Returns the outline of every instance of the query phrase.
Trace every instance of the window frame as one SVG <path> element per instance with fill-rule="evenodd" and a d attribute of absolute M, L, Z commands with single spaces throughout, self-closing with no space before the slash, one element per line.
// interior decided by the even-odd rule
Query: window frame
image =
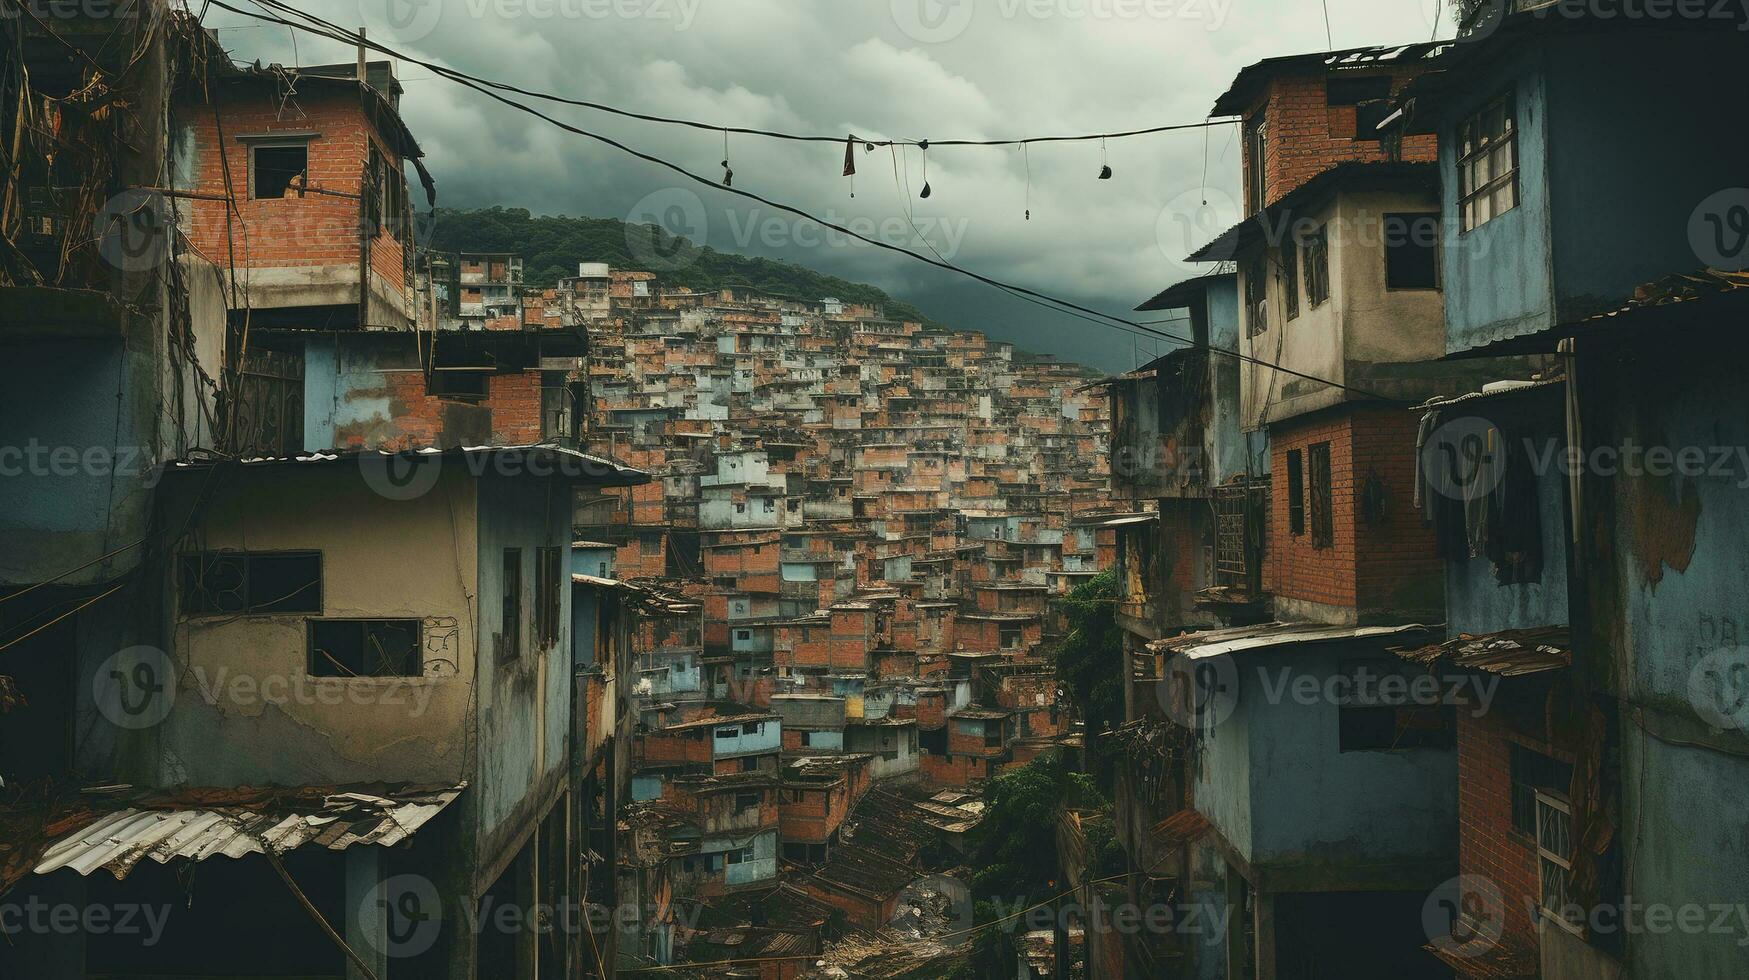
<path fill-rule="evenodd" d="M 265 201 L 301 199 L 307 194 L 310 183 L 310 145 L 315 137 L 311 136 L 252 139 L 247 140 L 247 192 L 249 201 Z M 257 190 L 257 179 L 259 167 L 257 152 L 263 149 L 273 150 L 288 149 L 298 149 L 304 153 L 304 166 L 302 170 L 303 183 L 300 187 L 296 182 L 296 175 L 287 181 L 284 192 L 277 196 L 260 196 Z"/>
<path fill-rule="evenodd" d="M 1386 291 L 1438 291 L 1442 288 L 1441 267 L 1440 217 L 1437 211 L 1420 211 L 1416 212 L 1387 212 L 1383 214 L 1382 258 L 1384 265 L 1384 280 Z M 1427 246 L 1430 265 L 1430 275 L 1426 285 L 1392 283 L 1393 268 L 1392 259 L 1394 248 L 1412 247 L 1410 242 L 1396 241 L 1391 228 L 1393 220 L 1400 220 L 1402 224 L 1401 234 L 1412 240 L 1418 222 L 1424 219 L 1431 220 L 1433 229 L 1431 243 Z"/>
<path fill-rule="evenodd" d="M 1247 337 L 1253 338 L 1267 332 L 1269 328 L 1267 312 L 1267 265 L 1265 253 L 1260 253 L 1245 265 L 1244 280 L 1245 333 Z"/>
<path fill-rule="evenodd" d="M 1288 487 L 1287 506 L 1289 535 L 1298 537 L 1306 534 L 1306 521 L 1304 463 L 1304 453 L 1302 449 L 1295 448 L 1286 450 L 1285 468 Z"/>
<path fill-rule="evenodd" d="M 178 613 L 184 619 L 219 617 L 291 615 L 320 617 L 325 608 L 325 562 L 323 552 L 317 549 L 285 549 L 268 551 L 228 550 L 207 550 L 180 553 L 177 557 L 176 582 Z M 250 565 L 255 558 L 314 558 L 316 569 L 313 602 L 308 606 L 259 609 L 250 600 Z M 203 575 L 213 561 L 238 560 L 242 562 L 242 578 L 240 586 L 243 602 L 241 608 L 198 607 L 190 602 L 192 581 L 187 577 L 190 563 Z M 304 591 L 306 587 L 271 601 L 268 605 L 274 605 Z"/>
<path fill-rule="evenodd" d="M 558 643 L 562 630 L 561 625 L 563 609 L 562 588 L 563 557 L 559 547 L 542 547 L 536 549 L 535 589 L 536 638 L 543 647 L 550 647 Z"/>
<path fill-rule="evenodd" d="M 1263 210 L 1266 191 L 1265 168 L 1267 148 L 1267 118 L 1265 110 L 1259 110 L 1243 122 L 1242 126 L 1245 143 L 1245 159 L 1248 165 L 1245 181 L 1245 199 L 1247 215 Z"/>
<path fill-rule="evenodd" d="M 1516 103 L 1514 90 L 1510 88 L 1493 98 L 1459 122 L 1456 135 L 1457 205 L 1460 234 L 1468 233 L 1520 205 L 1519 162 L 1517 150 Z M 1485 159 L 1489 163 L 1491 176 L 1479 186 L 1472 186 L 1473 167 Z M 1478 221 L 1473 220 L 1473 204 L 1482 199 L 1486 194 L 1490 208 L 1488 216 Z M 1500 132 L 1479 135 L 1486 125 L 1488 116 L 1496 111 L 1500 113 Z M 1503 150 L 1507 168 L 1504 173 L 1493 173 L 1497 153 Z M 1495 208 L 1497 191 L 1509 190 L 1509 203 L 1503 208 Z"/>
<path fill-rule="evenodd" d="M 1550 878 L 1560 881 L 1560 898 L 1568 899 L 1570 894 L 1572 867 L 1571 854 L 1559 854 L 1549 846 L 1558 831 L 1571 848 L 1571 804 L 1564 794 L 1538 790 L 1536 794 L 1536 813 L 1537 909 L 1542 916 L 1559 927 L 1577 936 L 1584 937 L 1583 923 L 1575 923 L 1562 914 L 1562 910 L 1548 905 Z M 1570 905 L 1570 901 L 1561 901 L 1560 906 Z M 1559 826 L 1564 819 L 1564 827 Z"/>
<path fill-rule="evenodd" d="M 1291 240 L 1278 250 L 1279 256 L 1278 280 L 1283 286 L 1284 321 L 1292 321 L 1300 315 L 1299 294 L 1299 282 L 1298 245 Z"/>
<path fill-rule="evenodd" d="M 499 647 L 496 655 L 501 663 L 520 659 L 522 654 L 523 594 L 521 548 L 503 548 L 501 554 L 501 593 Z"/>
<path fill-rule="evenodd" d="M 413 678 L 424 676 L 424 649 L 423 620 L 413 617 L 311 617 L 306 620 L 306 655 L 305 668 L 306 676 L 312 678 L 361 679 L 394 677 Z M 361 671 L 354 673 L 319 673 L 315 670 L 316 632 L 320 627 L 355 623 L 363 632 L 361 650 L 369 643 L 369 624 L 410 624 L 413 637 L 412 661 L 405 672 L 379 673 Z M 368 662 L 361 662 L 360 668 L 368 666 Z"/>
<path fill-rule="evenodd" d="M 1302 274 L 1305 278 L 1308 305 L 1308 309 L 1316 309 L 1329 301 L 1331 297 L 1331 283 L 1329 267 L 1329 247 L 1328 224 L 1326 223 L 1304 237 L 1301 244 L 1303 252 L 1301 258 Z"/>
<path fill-rule="evenodd" d="M 1327 441 L 1309 444 L 1306 448 L 1307 526 L 1312 546 L 1317 549 L 1333 548 L 1333 488 L 1331 444 Z"/>

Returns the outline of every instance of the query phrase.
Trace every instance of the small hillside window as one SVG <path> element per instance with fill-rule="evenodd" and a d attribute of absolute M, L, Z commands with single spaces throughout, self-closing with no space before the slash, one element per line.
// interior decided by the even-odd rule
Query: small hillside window
<path fill-rule="evenodd" d="M 561 549 L 554 547 L 548 547 L 537 550 L 536 589 L 537 636 L 542 646 L 549 647 L 557 643 L 561 633 L 560 624 L 562 608 L 561 590 L 562 568 Z"/>
<path fill-rule="evenodd" d="M 1518 201 L 1515 115 L 1513 94 L 1508 92 L 1462 123 L 1458 133 L 1459 138 L 1457 171 L 1459 190 L 1458 208 L 1462 230 L 1467 231 L 1516 206 Z"/>
<path fill-rule="evenodd" d="M 488 398 L 490 371 L 480 370 L 445 368 L 436 368 L 431 371 L 427 389 L 429 395 L 448 400 L 476 401 Z"/>
<path fill-rule="evenodd" d="M 1260 256 L 1246 265 L 1245 278 L 1246 329 L 1247 336 L 1257 336 L 1267 330 L 1266 274 L 1264 259 Z"/>
<path fill-rule="evenodd" d="M 1575 908 L 1570 896 L 1572 842 L 1570 805 L 1564 795 L 1540 791 L 1535 796 L 1539 892 L 1539 908 L 1546 918 L 1568 931 L 1582 935 L 1584 917 Z M 1578 913 L 1579 919 L 1571 918 Z"/>
<path fill-rule="evenodd" d="M 1305 533 L 1305 500 L 1302 450 L 1297 449 L 1287 451 L 1286 458 L 1286 465 L 1288 489 L 1288 521 L 1290 534 L 1297 536 Z"/>
<path fill-rule="evenodd" d="M 1264 177 L 1265 149 L 1267 136 L 1265 114 L 1259 112 L 1244 122 L 1246 181 L 1246 199 L 1247 213 L 1254 213 L 1264 208 L 1265 181 Z"/>
<path fill-rule="evenodd" d="M 363 677 L 418 676 L 422 673 L 421 621 L 414 619 L 309 620 L 307 625 L 308 645 L 308 674 L 317 677 Z"/>
<path fill-rule="evenodd" d="M 1510 746 L 1510 795 L 1512 828 L 1528 837 L 1536 837 L 1536 827 L 1537 796 L 1543 792 L 1565 794 L 1571 782 L 1572 766 L 1515 743 Z"/>
<path fill-rule="evenodd" d="M 1437 259 L 1439 235 L 1438 215 L 1431 213 L 1389 213 L 1384 215 L 1383 237 L 1385 257 L 1386 287 L 1392 289 L 1438 289 Z"/>
<path fill-rule="evenodd" d="M 736 793 L 734 801 L 734 813 L 739 814 L 751 810 L 757 810 L 761 801 L 761 796 L 757 793 Z"/>
<path fill-rule="evenodd" d="M 178 568 L 180 602 L 182 615 L 304 613 L 322 612 L 322 573 L 320 552 L 305 552 L 210 552 L 181 556 Z"/>
<path fill-rule="evenodd" d="M 520 549 L 511 548 L 502 550 L 502 591 L 499 660 L 511 660 L 521 657 L 522 566 Z"/>
<path fill-rule="evenodd" d="M 1328 300 L 1330 293 L 1330 283 L 1328 259 L 1328 226 L 1321 226 L 1318 230 L 1310 234 L 1304 242 L 1304 269 L 1307 297 L 1310 307 L 1315 308 Z"/>
<path fill-rule="evenodd" d="M 1291 320 L 1299 316 L 1298 249 L 1291 242 L 1279 250 L 1280 262 L 1279 279 L 1283 288 L 1285 319 Z"/>
<path fill-rule="evenodd" d="M 1331 548 L 1333 541 L 1332 489 L 1330 445 L 1327 441 L 1308 446 L 1307 455 L 1311 541 L 1314 548 Z"/>
<path fill-rule="evenodd" d="M 307 183 L 308 153 L 307 143 L 299 142 L 294 144 L 266 145 L 257 144 L 250 147 L 250 196 L 254 199 L 274 199 L 292 196 L 293 191 L 300 198 Z"/>

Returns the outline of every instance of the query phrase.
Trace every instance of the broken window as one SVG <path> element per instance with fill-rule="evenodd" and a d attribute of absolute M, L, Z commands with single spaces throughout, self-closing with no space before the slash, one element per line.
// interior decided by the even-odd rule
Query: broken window
<path fill-rule="evenodd" d="M 521 656 L 521 613 L 522 583 L 521 549 L 507 547 L 502 554 L 502 597 L 498 657 L 501 661 L 516 659 Z"/>
<path fill-rule="evenodd" d="M 561 591 L 562 567 L 561 550 L 555 547 L 537 549 L 536 590 L 537 637 L 542 647 L 551 647 L 557 643 L 561 634 L 560 624 L 562 609 Z"/>
<path fill-rule="evenodd" d="M 1543 791 L 1565 794 L 1571 784 L 1572 766 L 1515 743 L 1510 746 L 1510 792 L 1512 829 L 1534 838 L 1537 830 L 1537 795 Z"/>
<path fill-rule="evenodd" d="M 1311 542 L 1314 548 L 1330 548 L 1333 542 L 1332 490 L 1331 473 L 1330 444 L 1326 442 L 1313 443 L 1307 450 L 1307 462 L 1310 503 Z"/>
<path fill-rule="evenodd" d="M 1305 532 L 1305 502 L 1302 451 L 1298 449 L 1287 450 L 1286 459 L 1286 476 L 1288 487 L 1288 512 L 1289 534 L 1298 536 Z"/>
<path fill-rule="evenodd" d="M 1330 287 L 1328 260 L 1328 228 L 1326 224 L 1307 236 L 1303 244 L 1304 252 L 1303 261 L 1308 303 L 1314 309 L 1329 299 Z"/>
<path fill-rule="evenodd" d="M 1571 900 L 1570 891 L 1572 842 L 1571 837 L 1571 807 L 1564 794 L 1540 791 L 1535 794 L 1535 809 L 1539 888 L 1539 908 L 1547 918 L 1569 931 L 1583 935 L 1584 915 Z"/>
<path fill-rule="evenodd" d="M 1437 257 L 1439 234 L 1438 214 L 1432 213 L 1389 213 L 1384 215 L 1384 243 L 1386 270 L 1386 287 L 1392 289 L 1433 289 L 1438 287 Z"/>
<path fill-rule="evenodd" d="M 1267 330 L 1266 274 L 1264 257 L 1260 255 L 1246 265 L 1244 287 L 1246 310 L 1246 336 L 1257 336 Z"/>
<path fill-rule="evenodd" d="M 258 144 L 250 147 L 250 196 L 254 199 L 272 199 L 288 197 L 288 192 L 295 191 L 300 198 L 307 183 L 308 149 L 307 143 L 299 142 L 294 144 Z"/>
<path fill-rule="evenodd" d="M 1296 318 L 1299 314 L 1298 247 L 1291 241 L 1279 250 L 1280 260 L 1279 279 L 1282 285 L 1284 298 L 1285 318 L 1289 320 Z"/>
<path fill-rule="evenodd" d="M 1455 743 L 1455 720 L 1451 706 L 1438 704 L 1437 699 L 1418 702 L 1397 663 L 1382 660 L 1343 663 L 1341 669 L 1347 680 L 1345 692 L 1338 705 L 1339 752 L 1422 749 L 1451 749 Z"/>
<path fill-rule="evenodd" d="M 317 613 L 322 611 L 321 552 L 304 552 L 208 552 L 181 556 L 179 567 L 180 602 L 182 615 L 230 614 Z"/>
<path fill-rule="evenodd" d="M 308 674 L 319 677 L 355 677 L 418 676 L 422 674 L 421 621 L 414 619 L 351 619 L 345 620 L 307 620 L 308 652 Z"/>
<path fill-rule="evenodd" d="M 1518 202 L 1514 93 L 1508 91 L 1459 126 L 1458 170 L 1460 229 L 1467 231 L 1516 206 Z"/>

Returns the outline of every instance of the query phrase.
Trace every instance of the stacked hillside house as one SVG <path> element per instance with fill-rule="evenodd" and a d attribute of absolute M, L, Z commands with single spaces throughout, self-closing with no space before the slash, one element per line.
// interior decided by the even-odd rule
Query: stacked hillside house
<path fill-rule="evenodd" d="M 642 621 L 684 621 L 699 609 L 676 594 L 587 574 L 572 543 L 574 503 L 651 477 L 583 450 L 574 390 L 582 390 L 585 333 L 573 326 L 468 324 L 465 310 L 440 317 L 432 267 L 413 247 L 414 198 L 431 201 L 418 145 L 399 115 L 400 86 L 388 61 L 296 68 L 235 65 L 194 17 L 148 2 L 137 17 L 0 18 L 6 65 L 0 121 L 12 148 L 0 191 L 7 248 L 0 274 L 0 338 L 19 374 L 2 398 L 0 442 L 45 453 L 0 489 L 0 779 L 0 886 L 7 909 L 75 910 L 84 922 L 145 914 L 152 929 L 9 927 L 0 973 L 38 978 L 113 975 L 513 976 L 598 974 L 616 939 L 611 931 L 468 926 L 493 909 L 572 911 L 617 903 L 615 811 L 629 795 Z"/>
<path fill-rule="evenodd" d="M 1182 311 L 1211 349 L 1177 351 L 1109 382 L 1113 493 L 1131 513 L 1115 522 L 1121 625 L 1128 635 L 1126 724 L 1108 735 L 1123 759 L 1115 818 L 1129 866 L 1124 880 L 1080 887 L 1090 908 L 1131 903 L 1229 912 L 1227 929 L 1088 930 L 1088 976 L 1319 978 L 1335 963 L 1354 975 L 1577 978 L 1728 975 L 1744 969 L 1740 930 L 1700 929 L 1701 909 L 1730 910 L 1749 879 L 1749 852 L 1718 816 L 1740 809 L 1745 660 L 1725 592 L 1741 575 L 1742 485 L 1714 447 L 1741 443 L 1729 325 L 1744 299 L 1743 238 L 1708 229 L 1749 228 L 1749 204 L 1726 163 L 1742 144 L 1730 122 L 1670 111 L 1666 98 L 1745 54 L 1739 22 L 1649 22 L 1470 4 L 1459 41 L 1275 57 L 1242 70 L 1213 112 L 1242 119 L 1246 218 L 1189 257 L 1210 271 L 1168 287 L 1139 308 Z"/>

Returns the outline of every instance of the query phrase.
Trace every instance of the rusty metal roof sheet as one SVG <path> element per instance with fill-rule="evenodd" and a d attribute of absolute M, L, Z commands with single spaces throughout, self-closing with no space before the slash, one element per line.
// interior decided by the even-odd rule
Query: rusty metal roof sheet
<path fill-rule="evenodd" d="M 35 872 L 44 875 L 67 867 L 85 876 L 102 867 L 119 879 L 125 878 L 144 857 L 165 864 L 178 857 L 199 861 L 218 856 L 237 858 L 269 848 L 280 854 L 312 842 L 336 851 L 358 844 L 393 845 L 407 838 L 444 809 L 466 787 L 465 783 L 450 788 L 393 793 L 337 791 L 305 796 L 292 791 L 263 805 L 215 805 L 157 809 L 134 806 L 108 813 L 51 844 L 36 865 Z"/>
<path fill-rule="evenodd" d="M 1573 651 L 1570 627 L 1563 625 L 1553 625 L 1477 635 L 1463 634 L 1445 641 L 1418 647 L 1392 648 L 1399 656 L 1410 662 L 1431 666 L 1443 662 L 1455 667 L 1479 670 L 1510 676 L 1562 669 L 1571 665 Z"/>
<path fill-rule="evenodd" d="M 1323 642 L 1393 636 L 1430 631 L 1437 627 L 1420 624 L 1362 627 L 1307 623 L 1269 622 L 1250 626 L 1195 632 L 1150 642 L 1147 646 L 1150 651 L 1169 655 L 1182 654 L 1188 659 L 1197 660 L 1293 644 Z"/>

